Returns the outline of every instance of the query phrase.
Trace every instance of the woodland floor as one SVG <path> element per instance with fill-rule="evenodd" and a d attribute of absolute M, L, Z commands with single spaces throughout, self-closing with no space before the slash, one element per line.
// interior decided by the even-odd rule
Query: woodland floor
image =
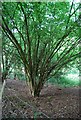
<path fill-rule="evenodd" d="M 29 93 L 29 91 L 28 87 L 24 81 L 12 80 L 7 80 L 3 95 L 2 101 L 3 105 L 2 110 L 2 117 L 5 118 L 27 118 L 27 120 L 30 118 L 38 118 L 40 120 L 40 118 L 80 118 L 81 113 L 80 109 L 81 105 L 80 103 L 81 99 L 80 95 L 81 89 L 79 87 L 63 88 L 59 89 L 60 87 L 53 85 L 49 84 L 47 87 L 47 85 L 42 89 L 40 97 L 33 98 Z"/>

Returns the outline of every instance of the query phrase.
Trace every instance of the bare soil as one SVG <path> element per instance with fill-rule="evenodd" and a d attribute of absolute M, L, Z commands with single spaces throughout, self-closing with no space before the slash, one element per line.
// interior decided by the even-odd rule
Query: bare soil
<path fill-rule="evenodd" d="M 5 118 L 28 118 L 26 119 L 33 118 L 39 118 L 37 119 L 44 118 L 76 118 L 80 118 L 81 120 L 81 113 L 80 109 L 81 105 L 80 103 L 81 99 L 80 92 L 81 92 L 81 88 L 80 87 L 62 88 L 61 87 L 49 84 L 50 85 L 45 85 L 41 92 L 40 97 L 33 98 L 29 93 L 29 89 L 25 81 L 13 80 L 7 80 L 2 99 L 3 104 L 2 111 L 2 117 Z"/>

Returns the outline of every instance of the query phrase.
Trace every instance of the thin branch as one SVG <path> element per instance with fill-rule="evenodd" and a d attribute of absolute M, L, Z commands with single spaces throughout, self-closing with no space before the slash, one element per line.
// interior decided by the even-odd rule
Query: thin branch
<path fill-rule="evenodd" d="M 60 38 L 60 40 L 59 39 L 55 47 L 47 59 L 46 59 L 46 63 L 48 63 L 49 60 L 51 60 L 51 58 L 54 56 L 54 52 L 56 49 L 59 50 L 62 45 L 61 43 L 63 43 L 64 40 L 70 33 L 73 30 L 74 27 L 71 28 L 71 27 L 69 28 L 68 32 L 65 33 L 64 35 L 62 36 L 62 38 Z M 57 48 L 58 48 L 58 49 Z"/>
<path fill-rule="evenodd" d="M 3 21 L 5 25 L 5 27 L 2 25 L 3 30 L 7 33 L 7 35 L 14 45 L 15 45 L 24 63 L 25 66 L 27 68 L 28 71 L 30 70 L 28 69 L 28 64 L 26 58 L 25 58 L 22 48 L 21 47 L 17 40 L 16 40 L 15 36 L 13 34 L 10 29 L 8 28 L 8 25 L 6 23 L 3 16 L 2 16 Z M 6 27 L 6 28 L 5 28 Z M 26 64 L 25 64 L 26 63 Z"/>
<path fill-rule="evenodd" d="M 26 20 L 28 20 L 25 12 L 23 7 L 21 3 L 20 2 L 20 6 L 22 11 L 24 15 L 25 22 L 26 28 L 26 33 L 28 41 L 28 57 L 29 67 L 30 73 L 29 73 L 31 77 L 32 81 L 33 86 L 34 85 L 34 81 L 32 76 L 33 70 L 32 69 L 32 65 L 31 52 L 31 43 L 29 35 L 28 25 L 28 21 Z"/>
<path fill-rule="evenodd" d="M 73 6 L 74 0 L 72 2 L 72 3 L 69 13 L 69 17 L 67 21 L 66 27 L 66 31 L 68 29 L 68 25 L 71 17 L 71 13 Z"/>

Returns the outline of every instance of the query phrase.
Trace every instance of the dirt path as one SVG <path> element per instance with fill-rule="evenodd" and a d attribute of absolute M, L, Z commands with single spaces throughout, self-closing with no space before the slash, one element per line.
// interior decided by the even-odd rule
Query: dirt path
<path fill-rule="evenodd" d="M 44 88 L 42 89 L 40 97 L 34 98 L 29 94 L 29 90 L 28 87 L 25 82 L 21 81 L 9 80 L 8 79 L 4 90 L 3 99 L 3 105 L 2 114 L 3 118 L 11 117 L 12 118 L 31 118 L 35 117 L 42 118 L 79 118 L 80 116 L 80 98 L 79 91 L 80 91 L 79 87 L 67 88 L 61 88 L 57 86 L 52 85 L 44 86 Z"/>

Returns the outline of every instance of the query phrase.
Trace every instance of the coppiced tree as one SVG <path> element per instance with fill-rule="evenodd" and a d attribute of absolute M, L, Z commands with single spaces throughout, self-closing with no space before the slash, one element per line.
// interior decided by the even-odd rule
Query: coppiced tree
<path fill-rule="evenodd" d="M 17 2 L 19 3 L 14 2 L 16 3 L 3 3 L 2 27 L 3 30 L 8 39 L 12 42 L 14 46 L 17 50 L 22 61 L 25 69 L 26 76 L 30 90 L 31 94 L 35 97 L 40 95 L 40 92 L 43 87 L 44 83 L 51 77 L 56 75 L 64 66 L 73 61 L 79 57 L 81 57 L 81 51 L 79 51 L 79 47 L 78 47 L 80 40 L 79 32 L 80 28 L 78 16 L 79 16 L 79 9 L 81 6 L 80 4 L 75 4 L 72 2 L 71 6 L 69 2 L 59 2 L 51 3 L 53 2 L 44 3 L 38 2 L 34 3 L 30 2 L 24 3 Z"/>

